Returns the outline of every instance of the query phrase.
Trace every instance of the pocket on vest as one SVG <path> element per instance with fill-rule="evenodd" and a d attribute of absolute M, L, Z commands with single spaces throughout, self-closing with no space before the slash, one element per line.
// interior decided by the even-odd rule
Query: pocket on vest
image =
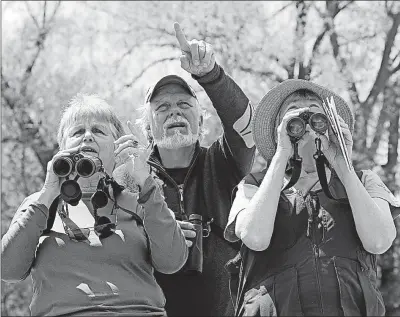
<path fill-rule="evenodd" d="M 335 270 L 339 287 L 339 293 L 341 306 L 344 316 L 353 316 L 357 315 L 366 316 L 385 316 L 385 307 L 383 301 L 382 295 L 375 285 L 376 280 L 373 281 L 373 276 L 374 272 L 361 266 L 358 262 L 346 259 L 338 258 L 334 258 Z"/>
<path fill-rule="evenodd" d="M 244 299 L 239 315 L 240 316 L 303 316 L 299 294 L 297 270 L 294 268 L 290 268 L 276 275 L 269 277 L 245 293 Z"/>

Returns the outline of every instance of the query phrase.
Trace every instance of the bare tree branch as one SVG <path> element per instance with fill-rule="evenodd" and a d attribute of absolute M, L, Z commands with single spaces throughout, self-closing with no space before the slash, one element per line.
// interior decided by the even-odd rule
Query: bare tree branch
<path fill-rule="evenodd" d="M 400 106 L 397 110 L 391 117 L 389 130 L 388 151 L 388 158 L 387 162 L 384 166 L 384 169 L 387 173 L 387 175 L 391 174 L 395 174 L 393 170 L 397 163 L 399 155 L 398 150 L 399 141 L 400 135 L 399 131 L 400 125 L 399 126 L 400 116 Z"/>
<path fill-rule="evenodd" d="M 383 105 L 378 118 L 376 127 L 374 127 L 375 133 L 372 141 L 368 149 L 368 153 L 369 159 L 373 160 L 375 156 L 384 132 L 385 132 L 384 127 L 386 123 L 393 114 L 393 96 L 390 91 L 389 87 L 387 87 L 384 92 L 384 96 Z"/>
<path fill-rule="evenodd" d="M 342 6 L 343 7 L 338 8 L 338 13 L 350 5 L 354 3 L 354 1 L 352 0 L 353 1 L 349 1 Z"/>
<path fill-rule="evenodd" d="M 324 37 L 331 28 L 331 23 L 330 25 L 329 20 L 333 21 L 337 14 L 354 2 L 355 1 L 348 1 L 348 2 L 343 5 L 344 6 L 339 7 L 339 2 L 338 4 L 337 2 L 335 7 L 330 6 L 331 10 L 328 15 L 328 17 L 330 13 L 330 19 L 329 16 L 327 21 L 327 14 L 320 11 L 316 5 L 313 6 L 319 13 L 321 17 L 325 20 L 322 31 L 320 32 L 318 36 L 317 36 L 312 49 L 311 56 L 306 67 L 306 73 L 309 77 L 312 71 L 315 59 L 320 46 Z"/>
<path fill-rule="evenodd" d="M 43 9 L 42 22 L 42 28 L 45 29 L 46 27 L 46 17 L 47 5 L 47 1 L 44 1 Z"/>
<path fill-rule="evenodd" d="M 281 8 L 272 14 L 270 16 L 266 17 L 267 21 L 271 20 L 271 19 L 275 18 L 281 13 L 287 9 L 289 7 L 295 4 L 296 4 L 297 1 L 290 1 L 289 3 L 285 5 Z"/>
<path fill-rule="evenodd" d="M 399 61 L 396 66 L 393 67 L 389 72 L 389 77 L 395 73 L 400 70 L 400 61 Z"/>
<path fill-rule="evenodd" d="M 385 45 L 379 70 L 373 85 L 368 96 L 364 102 L 363 107 L 366 112 L 367 117 L 365 118 L 368 119 L 369 117 L 369 113 L 370 107 L 365 107 L 365 105 L 371 105 L 375 103 L 377 97 L 382 90 L 385 85 L 390 74 L 388 70 L 389 61 L 391 50 L 393 46 L 394 42 L 400 22 L 400 12 L 394 16 L 392 25 L 390 29 L 387 34 L 386 38 Z"/>
<path fill-rule="evenodd" d="M 143 68 L 141 72 L 133 78 L 132 79 L 131 81 L 123 85 L 123 87 L 119 90 L 121 90 L 124 88 L 129 88 L 133 86 L 137 80 L 139 80 L 147 70 L 161 63 L 163 63 L 167 61 L 171 61 L 176 60 L 176 57 L 166 57 L 152 62 Z"/>
<path fill-rule="evenodd" d="M 57 2 L 49 19 L 48 20 L 48 24 L 49 26 L 52 22 L 53 24 L 54 18 L 55 18 L 58 11 L 60 7 L 61 3 L 61 1 L 57 1 Z"/>
<path fill-rule="evenodd" d="M 278 82 L 281 82 L 286 80 L 277 74 L 271 71 L 266 71 L 256 70 L 252 67 L 247 67 L 240 65 L 238 67 L 241 71 L 256 75 L 262 77 L 267 77 L 274 80 Z"/>
<path fill-rule="evenodd" d="M 39 30 L 40 28 L 40 26 L 35 16 L 34 16 L 28 3 L 28 1 L 26 1 L 24 2 L 28 12 L 34 23 Z"/>

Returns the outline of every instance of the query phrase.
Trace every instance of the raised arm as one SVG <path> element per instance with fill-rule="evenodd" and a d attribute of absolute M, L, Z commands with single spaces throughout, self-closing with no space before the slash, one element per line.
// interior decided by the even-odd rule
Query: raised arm
<path fill-rule="evenodd" d="M 277 129 L 277 149 L 273 157 L 259 188 L 249 202 L 247 208 L 243 211 L 236 213 L 235 234 L 249 248 L 256 251 L 260 251 L 268 249 L 273 232 L 276 214 L 288 159 L 293 155 L 293 146 L 286 131 L 286 127 L 288 120 L 298 115 L 298 111 L 295 110 L 287 113 L 283 118 Z M 299 148 L 305 145 L 306 139 L 299 140 Z M 233 216 L 231 209 L 230 222 Z M 247 195 L 241 195 L 243 199 Z"/>
<path fill-rule="evenodd" d="M 278 203 L 283 182 L 288 157 L 286 153 L 278 151 L 273 158 L 265 176 L 258 190 L 250 200 L 246 209 L 236 214 L 235 235 L 249 248 L 256 251 L 261 251 L 268 248 L 273 232 Z M 238 193 L 238 197 L 246 197 L 246 195 Z M 240 204 L 234 202 L 232 209 Z M 236 211 L 231 210 L 231 213 Z"/>
<path fill-rule="evenodd" d="M 369 194 L 364 186 L 359 179 L 354 171 L 347 173 L 341 178 L 345 188 L 350 203 L 357 232 L 360 239 L 365 249 L 369 252 L 375 254 L 381 254 L 387 251 L 392 244 L 396 236 L 396 229 L 393 221 L 388 202 L 380 198 L 372 198 Z"/>
<path fill-rule="evenodd" d="M 232 78 L 225 74 L 224 70 L 215 61 L 214 53 L 211 45 L 203 41 L 192 40 L 188 42 L 178 23 L 174 24 L 176 36 L 182 52 L 181 61 L 182 68 L 191 73 L 193 78 L 203 87 L 213 104 L 220 118 L 224 128 L 224 138 L 227 140 L 223 144 L 226 153 L 229 153 L 235 162 L 242 178 L 250 172 L 254 156 L 255 149 L 251 129 L 251 122 L 253 113 L 253 109 L 248 98 Z"/>
<path fill-rule="evenodd" d="M 322 150 L 325 156 L 337 174 L 344 186 L 350 203 L 357 232 L 365 250 L 374 254 L 381 254 L 388 250 L 392 243 L 396 235 L 396 229 L 393 221 L 388 202 L 378 197 L 373 199 L 353 170 L 349 171 L 346 165 L 342 153 L 339 148 L 339 144 L 337 139 L 333 133 L 331 128 L 329 128 L 329 138 L 325 135 L 321 135 L 322 145 Z M 346 144 L 347 149 L 351 157 L 352 144 L 353 144 L 351 132 L 343 119 L 339 116 L 339 120 Z"/>

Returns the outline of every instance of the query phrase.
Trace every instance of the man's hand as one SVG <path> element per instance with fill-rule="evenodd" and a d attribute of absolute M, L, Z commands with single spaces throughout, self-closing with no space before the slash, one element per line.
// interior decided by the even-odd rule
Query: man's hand
<path fill-rule="evenodd" d="M 174 26 L 176 37 L 179 43 L 182 54 L 180 58 L 181 63 L 181 67 L 188 72 L 192 74 L 200 77 L 205 75 L 210 72 L 213 68 L 215 64 L 215 58 L 213 50 L 211 45 L 203 41 L 194 40 L 188 41 L 185 36 L 179 24 L 175 21 Z"/>
<path fill-rule="evenodd" d="M 177 220 L 178 225 L 180 226 L 182 230 L 185 237 L 187 246 L 190 247 L 194 244 L 193 243 L 192 239 L 195 238 L 196 234 L 193 224 L 189 223 L 190 222 L 181 221 Z"/>

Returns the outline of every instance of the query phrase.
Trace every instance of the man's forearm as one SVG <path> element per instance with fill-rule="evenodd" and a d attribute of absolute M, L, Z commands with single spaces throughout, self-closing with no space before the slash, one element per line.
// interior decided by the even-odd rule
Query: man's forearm
<path fill-rule="evenodd" d="M 249 100 L 242 90 L 231 77 L 224 72 L 223 68 L 216 63 L 212 71 L 206 75 L 201 77 L 193 76 L 205 90 L 218 114 L 225 128 L 232 127 L 237 120 L 243 115 L 249 104 Z"/>

